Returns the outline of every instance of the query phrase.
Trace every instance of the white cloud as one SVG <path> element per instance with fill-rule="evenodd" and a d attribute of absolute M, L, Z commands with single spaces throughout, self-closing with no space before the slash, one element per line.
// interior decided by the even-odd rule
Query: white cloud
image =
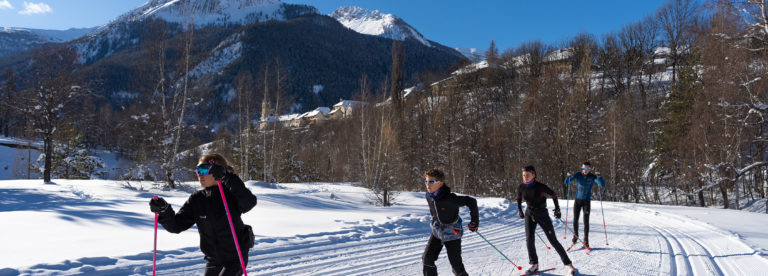
<path fill-rule="evenodd" d="M 30 3 L 25 1 L 23 4 L 25 8 L 21 11 L 19 11 L 19 14 L 29 15 L 36 14 L 41 14 L 53 12 L 50 6 L 49 5 L 42 2 L 38 3 Z"/>
<path fill-rule="evenodd" d="M 2 0 L 4 1 L 0 1 L 0 10 L 9 9 L 14 9 L 14 8 L 10 3 L 8 0 Z"/>

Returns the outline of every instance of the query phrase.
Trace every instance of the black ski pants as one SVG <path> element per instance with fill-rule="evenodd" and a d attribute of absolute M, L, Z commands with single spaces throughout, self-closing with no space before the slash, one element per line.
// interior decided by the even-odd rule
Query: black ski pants
<path fill-rule="evenodd" d="M 577 236 L 579 235 L 579 221 L 580 213 L 583 209 L 584 213 L 584 237 L 583 241 L 588 243 L 589 227 L 589 220 L 591 208 L 591 204 L 590 201 L 582 200 L 574 200 L 574 212 L 573 227 L 574 235 Z"/>
<path fill-rule="evenodd" d="M 445 246 L 450 264 L 451 264 L 454 275 L 459 276 L 468 276 L 463 264 L 461 254 L 461 239 L 444 242 L 431 234 L 422 257 L 423 263 L 423 275 L 428 276 L 438 276 L 437 268 L 435 263 L 443 246 Z"/>
<path fill-rule="evenodd" d="M 556 237 L 552 223 L 546 208 L 532 210 L 531 208 L 527 208 L 525 214 L 525 226 L 526 242 L 529 258 L 529 264 L 538 264 L 538 258 L 535 247 L 535 243 L 536 239 L 535 235 L 536 225 L 540 225 L 552 247 L 554 247 L 561 259 L 564 265 L 572 264 L 565 250 Z"/>
<path fill-rule="evenodd" d="M 241 264 L 239 262 L 231 263 L 222 263 L 207 261 L 204 276 L 238 276 L 243 275 Z M 244 254 L 243 257 L 245 264 L 247 265 L 248 258 L 247 254 Z"/>

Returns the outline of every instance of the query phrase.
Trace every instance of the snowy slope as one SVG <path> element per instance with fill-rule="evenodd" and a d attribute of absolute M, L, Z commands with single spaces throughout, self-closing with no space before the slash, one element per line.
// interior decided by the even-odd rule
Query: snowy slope
<path fill-rule="evenodd" d="M 192 19 L 195 26 L 222 25 L 241 25 L 256 22 L 261 22 L 274 19 L 279 20 L 284 19 L 282 2 L 279 0 L 190 0 L 186 1 L 178 0 L 151 0 L 139 7 L 121 16 L 117 21 L 139 21 L 152 17 L 162 19 L 168 22 L 183 23 Z"/>
<path fill-rule="evenodd" d="M 421 255 L 429 234 L 428 223 L 429 217 L 423 193 L 399 193 L 397 206 L 387 208 L 370 205 L 366 189 L 347 184 L 281 184 L 274 186 L 259 182 L 247 182 L 247 186 L 259 197 L 259 204 L 242 218 L 252 225 L 257 236 L 256 247 L 249 252 L 248 273 L 255 275 L 419 275 L 421 271 Z M 57 180 L 47 185 L 38 180 L 0 180 L 0 239 L 0 275 L 146 275 L 152 272 L 153 218 L 146 202 L 156 193 L 178 208 L 195 188 L 196 183 L 188 183 L 184 189 L 168 191 L 148 182 L 88 181 Z M 608 238 L 604 235 L 599 203 L 594 202 L 591 229 L 592 252 L 588 255 L 580 248 L 568 253 L 581 275 L 764 275 L 768 265 L 768 234 L 763 228 L 768 224 L 768 215 L 741 211 L 604 202 Z M 518 265 L 528 264 L 522 220 L 516 217 L 516 205 L 499 198 L 479 198 L 481 233 Z M 204 261 L 198 247 L 198 238 L 195 228 L 179 234 L 170 234 L 161 228 L 158 237 L 158 275 L 199 275 L 204 269 Z M 517 275 L 513 266 L 474 233 L 466 232 L 462 243 L 465 266 L 472 275 Z M 541 266 L 558 268 L 547 275 L 560 275 L 565 271 L 555 253 L 536 240 Z M 443 252 L 437 264 L 441 275 L 451 275 L 450 266 Z M 564 234 L 563 223 L 555 221 L 557 240 Z M 464 209 L 461 216 L 468 221 L 468 213 Z"/>
<path fill-rule="evenodd" d="M 96 28 L 72 28 L 65 30 L 32 29 L 26 28 L 0 27 L 0 33 L 10 33 L 25 32 L 34 34 L 38 36 L 43 40 L 47 42 L 56 42 L 56 43 L 69 41 L 81 37 L 94 30 Z"/>
<path fill-rule="evenodd" d="M 478 48 L 454 48 L 454 49 L 473 62 L 479 62 L 485 59 L 485 51 L 477 49 Z"/>
<path fill-rule="evenodd" d="M 186 28 L 188 23 L 198 28 L 213 26 L 236 26 L 271 20 L 284 20 L 291 16 L 299 16 L 305 14 L 317 14 L 317 9 L 310 6 L 286 4 L 278 0 L 151 0 L 138 7 L 122 15 L 110 23 L 102 26 L 90 33 L 88 37 L 79 40 L 73 46 L 78 52 L 82 62 L 89 63 L 101 58 L 107 57 L 122 48 L 139 43 L 140 34 L 146 26 L 140 25 L 148 19 L 159 19 L 167 22 L 174 23 Z M 236 49 L 224 48 L 231 52 Z M 226 53 L 220 53 L 217 55 L 229 55 Z"/>
<path fill-rule="evenodd" d="M 341 7 L 329 15 L 346 27 L 359 33 L 383 37 L 403 41 L 407 39 L 414 39 L 426 46 L 432 47 L 431 43 L 416 30 L 400 18 L 390 14 L 383 13 L 377 10 L 369 10 L 358 7 Z"/>

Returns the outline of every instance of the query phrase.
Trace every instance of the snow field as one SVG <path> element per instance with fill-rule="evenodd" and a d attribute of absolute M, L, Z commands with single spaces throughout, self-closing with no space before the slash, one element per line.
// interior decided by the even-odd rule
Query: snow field
<path fill-rule="evenodd" d="M 248 274 L 253 275 L 420 275 L 422 254 L 429 234 L 429 214 L 422 192 L 403 192 L 397 197 L 398 205 L 385 208 L 371 205 L 366 189 L 348 184 L 328 183 L 308 183 L 271 185 L 260 182 L 248 182 L 247 186 L 259 197 L 258 205 L 242 219 L 254 227 L 257 245 L 249 252 Z M 195 188 L 196 183 L 187 183 L 181 190 L 163 190 L 156 183 L 95 180 L 55 180 L 53 185 L 37 180 L 7 180 L 0 182 L 0 237 L 0 276 L 13 275 L 148 275 L 152 273 L 153 215 L 149 212 L 147 202 L 155 193 L 163 197 L 177 210 Z M 768 234 L 753 227 L 768 222 L 768 215 L 730 210 L 604 202 L 609 245 L 605 245 L 600 204 L 592 204 L 590 242 L 593 249 L 589 256 L 577 245 L 568 254 L 581 275 L 767 275 L 768 261 L 766 253 Z M 528 260 L 522 219 L 517 217 L 517 206 L 499 198 L 478 198 L 480 210 L 480 232 L 516 264 L 527 268 Z M 158 234 L 158 275 L 199 275 L 204 269 L 204 259 L 198 247 L 198 234 L 194 228 L 177 235 L 166 232 L 160 227 Z M 517 275 L 521 273 L 475 233 L 465 231 L 462 246 L 464 264 L 471 275 Z M 565 270 L 554 248 L 549 251 L 537 236 L 536 246 L 541 268 L 557 268 L 542 275 L 562 275 Z M 571 238 L 572 220 L 565 240 L 563 222 L 553 220 L 557 240 L 566 248 Z M 447 258 L 443 252 L 437 263 L 440 275 L 453 275 Z M 470 220 L 467 208 L 461 211 L 465 223 Z"/>

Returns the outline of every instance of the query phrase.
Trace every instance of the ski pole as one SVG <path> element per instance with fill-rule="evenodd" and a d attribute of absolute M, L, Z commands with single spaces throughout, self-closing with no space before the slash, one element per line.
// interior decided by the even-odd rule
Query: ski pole
<path fill-rule="evenodd" d="M 228 219 L 234 242 L 237 252 L 241 265 L 242 271 L 244 276 L 247 276 L 247 274 L 241 251 L 239 244 L 230 214 L 230 213 L 226 199 L 223 189 L 221 181 L 217 179 L 218 186 L 221 196 L 223 202 L 225 207 L 226 214 Z"/>
<path fill-rule="evenodd" d="M 579 241 L 586 245 L 586 244 L 582 239 L 577 236 L 576 236 Z M 563 220 L 561 219 L 557 219 L 561 222 L 563 222 Z M 589 248 L 588 246 L 587 249 L 591 250 L 590 246 Z M 566 227 L 568 227 L 567 225 L 566 223 Z"/>
<path fill-rule="evenodd" d="M 156 265 L 157 239 L 158 219 L 158 213 L 155 213 L 154 226 L 154 239 L 153 258 L 153 276 L 157 275 L 156 274 Z M 157 200 L 159 196 L 155 195 L 153 199 Z"/>
<path fill-rule="evenodd" d="M 604 228 L 604 232 L 606 241 L 606 245 L 609 245 L 607 238 L 607 232 L 605 220 L 603 206 L 600 187 L 598 184 L 598 192 L 600 199 L 601 207 L 601 211 L 603 220 Z"/>
<path fill-rule="evenodd" d="M 477 231 L 473 231 L 476 233 L 486 242 L 490 245 L 500 254 L 512 264 L 517 267 L 518 270 L 522 270 L 522 267 L 517 265 L 513 262 L 497 248 L 491 243 L 481 234 Z"/>
<path fill-rule="evenodd" d="M 570 180 L 567 185 L 567 189 L 566 206 L 566 215 L 565 224 L 566 226 L 564 230 L 564 239 L 567 239 L 567 222 L 569 211 L 569 203 L 570 185 Z"/>

